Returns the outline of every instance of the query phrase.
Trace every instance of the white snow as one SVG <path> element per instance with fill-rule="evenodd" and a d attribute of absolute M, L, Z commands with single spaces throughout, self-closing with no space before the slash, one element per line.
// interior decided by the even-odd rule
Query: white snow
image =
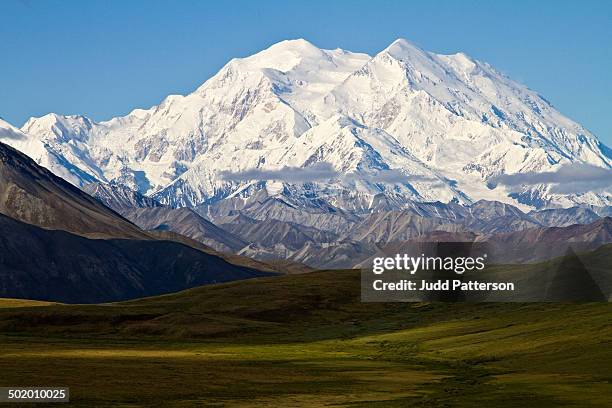
<path fill-rule="evenodd" d="M 325 162 L 351 177 L 292 186 L 288 191 L 298 196 L 313 192 L 332 203 L 341 195 L 359 195 L 367 203 L 379 192 L 407 199 L 469 202 L 483 198 L 518 204 L 503 187 L 487 188 L 487 181 L 499 175 L 530 171 L 550 171 L 565 163 L 582 162 L 610 168 L 612 163 L 594 135 L 553 108 L 535 92 L 462 53 L 447 55 L 432 54 L 401 38 L 373 57 L 341 50 L 323 50 L 304 40 L 283 41 L 249 57 L 234 59 L 188 96 L 172 95 L 150 109 L 136 109 L 128 115 L 97 123 L 82 116 L 49 115 L 30 119 L 20 131 L 2 123 L 0 139 L 18 148 L 72 183 L 81 185 L 91 179 L 124 183 L 165 203 L 190 206 L 236 194 L 249 194 L 262 187 L 277 194 L 284 190 L 282 182 L 228 181 L 219 177 L 219 172 L 304 166 Z M 610 205 L 610 194 L 551 195 L 545 186 L 536 186 L 513 192 L 546 200 L 552 205 L 568 206 L 577 203 Z M 372 172 L 393 169 L 409 176 L 409 182 L 398 184 L 372 183 Z"/>

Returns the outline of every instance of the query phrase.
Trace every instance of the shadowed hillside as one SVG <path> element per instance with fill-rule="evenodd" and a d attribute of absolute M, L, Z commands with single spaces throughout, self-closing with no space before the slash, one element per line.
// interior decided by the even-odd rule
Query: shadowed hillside
<path fill-rule="evenodd" d="M 5 144 L 0 143 L 0 213 L 19 220 L 45 228 L 65 230 L 80 235 L 92 237 L 136 238 L 147 239 L 147 234 L 131 223 L 87 194 L 37 164 L 27 156 Z"/>
<path fill-rule="evenodd" d="M 207 254 L 191 247 L 173 241 L 116 239 L 98 240 L 89 239 L 63 231 L 47 230 L 0 215 L 0 296 L 80 303 L 91 303 L 126 299 L 171 292 L 205 284 L 269 275 L 263 272 L 231 264 L 219 257 Z"/>

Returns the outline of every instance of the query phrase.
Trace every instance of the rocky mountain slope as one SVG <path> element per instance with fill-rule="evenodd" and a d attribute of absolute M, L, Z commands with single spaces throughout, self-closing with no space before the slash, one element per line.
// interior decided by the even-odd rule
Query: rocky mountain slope
<path fill-rule="evenodd" d="M 175 209 L 168 207 L 157 207 L 153 208 L 127 208 L 122 210 L 121 214 L 136 225 L 145 230 L 171 231 L 193 239 L 202 243 L 218 251 L 227 253 L 238 252 L 249 243 L 240 237 L 244 235 L 237 235 L 216 226 L 209 221 L 203 218 L 191 209 L 185 208 Z"/>
<path fill-rule="evenodd" d="M 469 232 L 458 232 L 438 231 L 424 232 L 403 240 L 372 242 L 347 241 L 324 245 L 315 245 L 305 246 L 299 251 L 292 253 L 290 259 L 304 263 L 314 267 L 335 268 L 358 268 L 371 267 L 373 257 L 399 253 L 415 254 L 420 252 L 419 243 L 424 242 L 471 242 L 486 243 L 488 262 L 495 264 L 509 264 L 528 263 L 550 259 L 564 255 L 570 250 L 578 254 L 595 249 L 612 242 L 612 218 L 607 217 L 585 225 L 576 224 L 564 227 L 540 227 L 508 232 L 488 234 L 477 234 Z"/>
<path fill-rule="evenodd" d="M 200 209 L 209 214 L 220 227 L 236 234 L 251 242 L 238 253 L 260 260 L 283 259 L 306 264 L 318 268 L 348 268 L 384 249 L 399 251 L 404 244 L 416 241 L 450 242 L 455 241 L 490 241 L 498 248 L 491 251 L 499 261 L 507 262 L 532 261 L 562 255 L 567 247 L 564 243 L 570 241 L 576 250 L 593 248 L 609 241 L 607 235 L 583 233 L 597 226 L 603 220 L 594 211 L 580 208 L 535 211 L 528 214 L 513 206 L 504 203 L 482 200 L 470 205 L 446 204 L 438 202 L 425 203 L 417 202 L 407 202 L 404 210 L 384 211 L 362 214 L 340 210 L 320 209 L 299 210 L 293 207 L 286 196 L 271 197 L 258 193 L 256 201 L 253 197 L 246 200 L 223 200 L 217 205 L 210 205 Z M 549 228 L 554 221 L 564 222 L 563 228 Z M 572 223 L 572 216 L 581 213 L 592 215 L 581 218 L 577 215 Z M 608 211 L 604 208 L 598 208 L 602 214 Z M 327 224 L 319 220 L 334 220 Z M 551 211 L 561 215 L 553 216 Z"/>
<path fill-rule="evenodd" d="M 483 235 L 478 237 L 476 241 L 486 241 L 491 249 L 492 259 L 499 263 L 521 263 L 542 260 L 564 255 L 569 249 L 577 253 L 595 249 L 604 244 L 612 242 L 612 218 L 605 217 L 588 224 L 577 224 L 561 227 L 550 227 L 530 228 L 513 232 Z"/>
<path fill-rule="evenodd" d="M 106 206 L 118 212 L 126 209 L 135 208 L 150 208 L 161 207 L 162 204 L 151 198 L 143 195 L 123 185 L 114 183 L 108 184 L 99 182 L 95 182 L 83 186 L 82 190 L 95 198 Z"/>
<path fill-rule="evenodd" d="M 552 227 L 561 227 L 576 224 L 587 224 L 595 221 L 601 217 L 594 211 L 592 209 L 580 207 L 570 207 L 572 208 L 552 209 L 546 209 L 538 211 L 533 211 L 528 214 L 542 225 Z"/>
<path fill-rule="evenodd" d="M 31 158 L 0 142 L 0 213 L 16 219 L 48 229 L 58 229 L 89 237 L 137 238 L 146 239 L 146 234 L 137 227 L 87 194 L 35 163 Z"/>
<path fill-rule="evenodd" d="M 144 231 L 81 190 L 36 164 L 33 160 L 9 146 L 0 143 L 0 297 L 10 297 L 84 303 L 126 299 L 170 292 L 208 283 L 262 276 L 269 274 L 247 266 L 234 265 L 218 255 L 172 237 L 163 237 Z"/>

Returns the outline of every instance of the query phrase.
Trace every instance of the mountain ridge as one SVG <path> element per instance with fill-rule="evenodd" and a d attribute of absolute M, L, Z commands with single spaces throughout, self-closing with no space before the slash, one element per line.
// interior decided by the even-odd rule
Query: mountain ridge
<path fill-rule="evenodd" d="M 171 95 L 150 109 L 137 109 L 125 116 L 97 123 L 81 116 L 61 116 L 54 114 L 28 120 L 20 132 L 40 142 L 91 179 L 124 184 L 171 206 L 193 206 L 217 202 L 239 194 L 247 196 L 263 189 L 279 188 L 291 191 L 297 202 L 315 196 L 338 208 L 352 205 L 335 198 L 346 195 L 371 203 L 377 195 L 391 196 L 400 207 L 405 200 L 470 203 L 483 199 L 502 201 L 529 209 L 545 207 L 584 205 L 606 206 L 612 204 L 609 192 L 558 194 L 545 185 L 506 187 L 490 183 L 499 175 L 551 171 L 570 163 L 588 163 L 610 169 L 612 164 L 608 148 L 582 126 L 564 116 L 538 94 L 504 76 L 490 66 L 461 53 L 445 55 L 428 52 L 400 38 L 374 57 L 343 50 L 323 50 L 304 40 L 283 41 L 249 57 L 234 59 L 187 96 Z M 336 173 L 323 180 L 227 180 L 219 175 L 223 172 L 238 173 L 254 169 L 273 171 L 293 166 L 307 172 L 312 166 L 328 162 Z M 72 172 L 71 183 L 85 184 L 84 176 Z M 396 176 L 393 182 L 383 181 L 390 171 Z"/>
<path fill-rule="evenodd" d="M 272 273 L 235 265 L 221 258 L 173 241 L 124 239 L 91 239 L 60 230 L 47 230 L 0 214 L 0 230 L 4 239 L 0 240 L 0 297 L 6 297 L 58 301 L 73 303 L 95 303 L 129 299 L 166 293 L 206 284 L 273 275 Z"/>
<path fill-rule="evenodd" d="M 88 237 L 132 238 L 147 239 L 146 233 L 111 209 L 105 206 L 81 190 L 57 176 L 50 171 L 38 165 L 29 157 L 15 149 L 0 142 L 0 213 L 27 223 L 48 229 L 57 229 Z"/>

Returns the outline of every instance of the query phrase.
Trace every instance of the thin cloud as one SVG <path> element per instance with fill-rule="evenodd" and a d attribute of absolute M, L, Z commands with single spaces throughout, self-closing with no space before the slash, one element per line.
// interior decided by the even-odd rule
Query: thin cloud
<path fill-rule="evenodd" d="M 246 181 L 255 180 L 262 181 L 267 180 L 284 181 L 290 183 L 298 183 L 328 180 L 337 177 L 338 173 L 330 163 L 319 163 L 305 168 L 295 167 L 286 167 L 276 170 L 272 170 L 252 169 L 239 172 L 221 171 L 220 175 L 222 179 L 233 181 Z"/>
<path fill-rule="evenodd" d="M 395 184 L 405 184 L 417 181 L 433 181 L 434 179 L 416 175 L 407 175 L 396 169 L 390 169 L 386 170 L 382 170 L 366 173 L 353 173 L 345 175 L 343 179 L 347 181 L 352 181 L 361 180 L 372 183 Z"/>
<path fill-rule="evenodd" d="M 9 128 L 5 128 L 7 129 L 0 129 L 0 139 L 21 140 L 25 139 L 24 135 Z"/>
<path fill-rule="evenodd" d="M 237 172 L 223 171 L 219 173 L 220 177 L 225 180 L 232 181 L 250 181 L 254 180 L 261 181 L 271 180 L 292 183 L 301 183 L 323 181 L 338 179 L 349 182 L 358 181 L 365 181 L 371 183 L 396 184 L 404 184 L 416 181 L 433 180 L 420 176 L 409 176 L 396 169 L 382 170 L 346 174 L 339 172 L 329 163 L 318 163 L 308 167 L 286 167 L 276 170 L 271 170 L 253 169 Z"/>
<path fill-rule="evenodd" d="M 495 180 L 496 183 L 510 186 L 547 184 L 551 185 L 551 193 L 566 194 L 592 192 L 606 190 L 612 186 L 612 169 L 608 169 L 587 164 L 574 163 L 560 167 L 556 172 L 530 172 L 519 174 L 504 175 L 499 177 Z"/>

